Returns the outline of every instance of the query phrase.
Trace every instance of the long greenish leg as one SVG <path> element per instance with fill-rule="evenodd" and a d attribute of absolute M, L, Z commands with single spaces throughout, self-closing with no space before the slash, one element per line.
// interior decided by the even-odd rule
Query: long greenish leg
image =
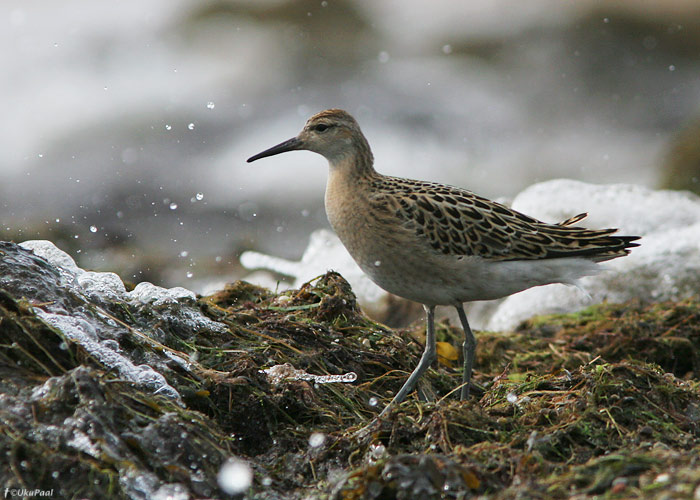
<path fill-rule="evenodd" d="M 384 409 L 378 417 L 384 416 L 394 406 L 399 404 L 405 399 L 406 395 L 412 391 L 421 376 L 430 366 L 435 360 L 437 356 L 434 323 L 434 316 L 435 306 L 424 306 L 426 313 L 426 339 L 424 351 L 418 364 L 405 383 L 392 400 Z"/>
<path fill-rule="evenodd" d="M 460 399 L 463 400 L 467 399 L 469 395 L 470 383 L 472 371 L 475 355 L 477 342 L 475 337 L 471 330 L 462 304 L 460 304 L 456 307 L 465 335 L 465 340 L 463 344 L 463 353 L 464 361 L 462 383 L 460 395 Z"/>

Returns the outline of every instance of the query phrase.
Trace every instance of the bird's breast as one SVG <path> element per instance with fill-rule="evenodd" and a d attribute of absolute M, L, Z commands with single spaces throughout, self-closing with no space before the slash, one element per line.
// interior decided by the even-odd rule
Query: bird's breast
<path fill-rule="evenodd" d="M 346 248 L 355 260 L 359 260 L 367 250 L 368 243 L 376 229 L 371 219 L 371 215 L 368 211 L 368 204 L 366 196 L 354 189 L 349 189 L 338 182 L 330 176 L 325 195 L 325 208 L 328 219 L 332 227 Z"/>

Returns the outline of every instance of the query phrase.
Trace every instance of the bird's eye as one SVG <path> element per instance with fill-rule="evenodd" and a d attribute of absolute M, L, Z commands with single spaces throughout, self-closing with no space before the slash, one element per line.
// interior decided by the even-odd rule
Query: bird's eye
<path fill-rule="evenodd" d="M 315 132 L 316 131 L 319 132 L 323 132 L 327 130 L 330 126 L 326 124 L 319 124 L 314 127 Z"/>

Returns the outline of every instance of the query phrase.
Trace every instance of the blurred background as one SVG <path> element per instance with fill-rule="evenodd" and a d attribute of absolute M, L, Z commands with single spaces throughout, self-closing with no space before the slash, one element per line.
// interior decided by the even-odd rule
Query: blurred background
<path fill-rule="evenodd" d="M 387 0 L 124 0 L 117 2 L 86 0 L 4 0 L 0 5 L 0 96 L 0 240 L 49 239 L 76 258 L 80 267 L 118 272 L 124 280 L 201 289 L 213 280 L 231 280 L 244 274 L 237 257 L 248 248 L 296 260 L 301 254 L 313 229 L 327 227 L 322 201 L 328 166 L 322 157 L 303 151 L 246 164 L 247 157 L 295 135 L 310 115 L 328 107 L 345 108 L 358 119 L 373 148 L 379 172 L 454 184 L 493 198 L 507 199 L 534 182 L 563 177 L 598 183 L 636 183 L 652 187 L 700 189 L 700 3 L 695 0 L 617 0 L 441 1 Z"/>

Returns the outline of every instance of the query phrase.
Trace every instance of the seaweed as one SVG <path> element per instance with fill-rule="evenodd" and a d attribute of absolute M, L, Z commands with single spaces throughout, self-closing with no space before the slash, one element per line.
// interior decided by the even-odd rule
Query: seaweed
<path fill-rule="evenodd" d="M 37 298 L 19 296 L 7 280 L 0 290 L 0 454 L 7 458 L 0 467 L 2 486 L 53 489 L 60 498 L 145 498 L 154 492 L 177 492 L 194 497 L 230 498 L 217 483 L 217 473 L 230 456 L 244 460 L 253 471 L 253 484 L 236 498 L 357 500 L 362 499 L 545 498 L 688 498 L 700 496 L 700 371 L 700 300 L 657 303 L 599 304 L 577 313 L 533 318 L 512 332 L 479 332 L 473 397 L 460 402 L 454 391 L 461 381 L 460 329 L 444 321 L 437 325 L 443 356 L 425 375 L 417 391 L 380 421 L 375 419 L 416 364 L 422 352 L 423 322 L 395 331 L 364 316 L 349 285 L 339 274 L 330 272 L 294 290 L 276 293 L 239 281 L 193 304 L 217 328 L 186 329 L 183 322 L 163 320 L 164 309 L 143 310 L 124 303 L 103 303 L 93 309 L 125 328 L 118 340 L 121 351 L 135 360 L 157 360 L 169 356 L 188 361 L 187 366 L 164 362 L 161 374 L 182 397 L 179 401 L 122 378 L 79 344 L 37 315 Z M 77 299 L 66 297 L 64 307 L 83 307 Z M 40 268 L 3 270 L 23 276 Z"/>

